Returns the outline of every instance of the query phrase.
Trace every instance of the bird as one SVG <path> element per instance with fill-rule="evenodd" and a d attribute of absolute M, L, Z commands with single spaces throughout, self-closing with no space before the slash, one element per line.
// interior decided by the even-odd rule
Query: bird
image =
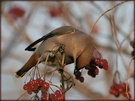
<path fill-rule="evenodd" d="M 16 72 L 15 73 L 16 78 L 20 78 L 24 76 L 28 71 L 38 63 L 44 62 L 47 57 L 47 53 L 50 52 L 56 52 L 59 57 L 61 56 L 59 51 L 58 53 L 57 51 L 58 49 L 62 49 L 62 47 L 64 47 L 65 59 L 64 64 L 67 65 L 73 63 L 75 64 L 74 73 L 75 71 L 75 70 L 79 70 L 85 66 L 89 64 L 93 56 L 93 53 L 95 45 L 96 45 L 95 42 L 91 36 L 79 30 L 72 26 L 63 26 L 58 28 L 57 28 L 40 38 L 35 41 L 28 46 L 25 50 L 28 51 L 33 51 L 33 53 L 32 55 L 24 65 Z M 58 62 L 56 56 L 52 54 L 52 56 L 50 55 L 47 62 L 51 62 L 50 65 L 53 66 L 57 66 Z M 42 43 L 36 48 L 34 48 L 35 45 L 40 42 Z"/>

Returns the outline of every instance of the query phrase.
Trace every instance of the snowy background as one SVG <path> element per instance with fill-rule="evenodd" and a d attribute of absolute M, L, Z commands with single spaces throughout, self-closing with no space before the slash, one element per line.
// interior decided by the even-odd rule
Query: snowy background
<path fill-rule="evenodd" d="M 32 2 L 24 1 L 15 1 L 12 2 L 8 1 L 2 2 L 1 27 L 1 51 L 2 55 L 1 70 L 1 100 L 15 100 L 19 98 L 24 92 L 23 87 L 26 76 L 20 79 L 15 78 L 14 74 L 28 59 L 31 56 L 32 52 L 26 51 L 24 50 L 29 44 L 58 27 L 66 25 L 70 25 L 75 27 L 88 34 L 90 34 L 91 29 L 94 23 L 101 14 L 113 6 L 121 2 L 116 1 L 77 1 L 79 2 L 71 1 L 63 1 L 59 2 L 41 1 L 30 1 Z M 66 94 L 66 99 L 74 100 L 105 99 L 127 99 L 121 95 L 119 98 L 115 98 L 114 96 L 109 94 L 109 89 L 113 82 L 114 75 L 117 66 L 120 73 L 120 78 L 123 83 L 126 79 L 129 62 L 131 61 L 131 57 L 130 52 L 133 50 L 129 43 L 134 39 L 133 33 L 134 23 L 134 4 L 132 0 L 123 4 L 112 10 L 103 16 L 98 22 L 93 30 L 92 34 L 94 38 L 99 45 L 99 49 L 103 57 L 108 60 L 109 64 L 109 70 L 107 71 L 101 70 L 98 76 L 95 78 L 90 78 L 84 70 L 83 74 L 85 78 L 84 84 L 79 82 L 80 81 L 76 81 L 76 86 L 71 88 Z M 117 48 L 112 35 L 109 19 L 107 18 L 110 16 L 114 16 L 115 23 L 118 27 L 116 36 L 120 44 L 125 38 L 125 40 L 121 47 L 122 51 L 122 58 L 118 53 Z M 132 96 L 132 99 L 134 99 L 134 77 L 131 76 L 128 80 L 130 87 L 130 92 Z M 18 14 L 21 16 L 14 17 L 13 15 L 17 13 L 17 11 L 10 12 L 10 10 L 16 6 L 22 10 L 24 14 Z M 73 64 L 66 66 L 65 70 L 68 70 L 71 74 L 73 73 L 74 65 Z M 21 99 L 31 99 L 32 95 L 25 94 Z M 130 67 L 133 72 L 133 62 Z M 59 12 L 55 11 L 58 8 Z M 54 79 L 54 82 L 59 82 Z M 129 35 L 129 37 L 126 36 Z"/>

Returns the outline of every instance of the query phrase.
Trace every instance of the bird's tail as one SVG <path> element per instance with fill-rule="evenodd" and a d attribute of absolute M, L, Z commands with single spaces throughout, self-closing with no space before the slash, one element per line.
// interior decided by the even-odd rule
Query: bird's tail
<path fill-rule="evenodd" d="M 20 78 L 24 76 L 31 68 L 37 64 L 38 60 L 38 57 L 35 52 L 26 63 L 22 68 L 15 73 L 15 77 L 18 78 Z"/>

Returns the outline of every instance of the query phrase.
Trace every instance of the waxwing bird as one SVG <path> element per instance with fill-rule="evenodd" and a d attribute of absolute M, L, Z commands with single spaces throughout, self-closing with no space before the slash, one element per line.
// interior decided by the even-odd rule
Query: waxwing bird
<path fill-rule="evenodd" d="M 80 69 L 89 64 L 90 61 L 92 57 L 94 48 L 95 47 L 95 43 L 91 36 L 90 36 L 71 26 L 65 26 L 58 28 L 52 31 L 46 35 L 37 40 L 28 46 L 25 50 L 30 51 L 34 51 L 33 55 L 30 58 L 22 68 L 15 73 L 15 75 L 18 79 L 18 77 L 23 77 L 27 72 L 29 70 L 34 66 L 36 65 L 40 57 L 40 62 L 45 61 L 45 60 L 47 56 L 47 52 L 54 51 L 54 52 L 61 48 L 62 47 L 64 47 L 65 59 L 65 61 L 64 61 L 66 65 L 68 64 L 75 63 L 75 67 L 76 69 Z M 55 56 L 49 56 L 48 61 L 49 62 L 51 62 L 51 66 L 53 66 L 57 65 L 57 60 Z M 40 41 L 44 41 L 36 48 L 33 48 L 37 43 L 42 42 Z"/>

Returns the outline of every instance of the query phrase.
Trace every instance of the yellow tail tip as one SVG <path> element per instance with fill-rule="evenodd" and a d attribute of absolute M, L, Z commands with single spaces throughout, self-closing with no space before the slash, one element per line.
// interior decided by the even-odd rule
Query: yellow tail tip
<path fill-rule="evenodd" d="M 16 74 L 18 73 L 16 73 L 14 74 L 16 78 L 20 78 L 22 77 Z"/>

